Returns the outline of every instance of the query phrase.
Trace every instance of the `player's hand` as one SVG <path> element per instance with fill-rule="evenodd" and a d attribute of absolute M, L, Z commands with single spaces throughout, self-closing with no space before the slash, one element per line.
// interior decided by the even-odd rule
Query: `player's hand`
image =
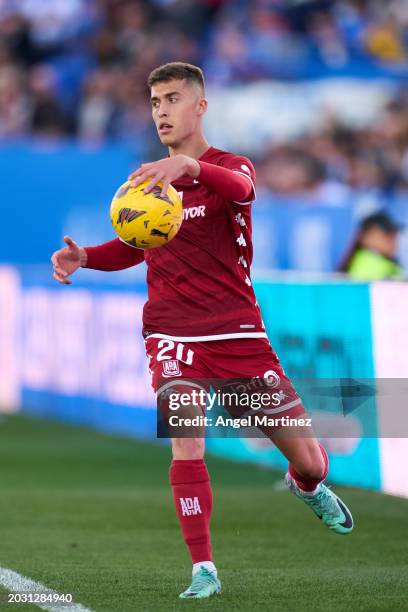
<path fill-rule="evenodd" d="M 198 161 L 186 155 L 180 154 L 154 162 L 142 164 L 137 170 L 130 174 L 128 178 L 132 186 L 136 187 L 143 182 L 150 180 L 149 184 L 144 188 L 144 192 L 149 193 L 158 182 L 162 182 L 162 188 L 161 195 L 165 195 L 171 183 L 184 175 L 188 175 L 196 178 L 200 172 L 200 167 Z"/>
<path fill-rule="evenodd" d="M 64 241 L 67 246 L 53 253 L 51 260 L 53 267 L 53 278 L 63 284 L 72 284 L 72 282 L 67 278 L 80 267 L 86 264 L 86 251 L 82 248 L 78 247 L 77 243 L 68 236 L 64 236 Z"/>

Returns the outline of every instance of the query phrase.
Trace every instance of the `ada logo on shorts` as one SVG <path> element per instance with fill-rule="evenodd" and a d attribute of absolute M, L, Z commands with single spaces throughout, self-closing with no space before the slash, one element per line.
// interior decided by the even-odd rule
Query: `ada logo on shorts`
<path fill-rule="evenodd" d="M 180 376 L 181 372 L 179 366 L 179 360 L 175 359 L 176 360 L 167 360 L 163 361 L 163 376 L 166 377 L 171 377 Z"/>

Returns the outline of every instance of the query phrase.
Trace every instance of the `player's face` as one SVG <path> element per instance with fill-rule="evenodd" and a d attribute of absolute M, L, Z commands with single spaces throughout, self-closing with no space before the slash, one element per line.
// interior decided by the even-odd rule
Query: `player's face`
<path fill-rule="evenodd" d="M 151 94 L 152 114 L 161 142 L 167 146 L 176 146 L 192 136 L 199 128 L 201 118 L 207 107 L 207 101 L 203 98 L 202 93 L 199 87 L 188 83 L 184 80 L 170 80 L 172 81 L 158 83 L 151 87 Z"/>

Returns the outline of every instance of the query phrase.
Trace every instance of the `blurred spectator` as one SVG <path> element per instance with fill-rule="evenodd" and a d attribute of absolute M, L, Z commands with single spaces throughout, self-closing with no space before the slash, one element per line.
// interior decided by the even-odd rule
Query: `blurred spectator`
<path fill-rule="evenodd" d="M 292 146 L 282 146 L 271 151 L 264 162 L 262 174 L 264 187 L 279 195 L 288 196 L 295 195 L 302 196 L 307 198 L 315 192 L 321 185 L 325 178 L 325 169 L 323 164 L 315 157 L 310 154 Z"/>
<path fill-rule="evenodd" d="M 111 3 L 110 10 L 105 27 L 99 34 L 101 43 L 104 38 L 105 44 L 105 59 L 110 55 L 106 53 L 106 49 L 111 48 L 110 60 L 116 63 L 128 63 L 133 60 L 137 60 L 138 56 L 147 45 L 151 39 L 152 15 L 147 4 L 136 0 L 131 1 Z"/>
<path fill-rule="evenodd" d="M 79 36 L 88 23 L 89 12 L 94 2 L 90 0 L 40 0 L 14 0 L 12 4 L 16 15 L 26 20 L 30 25 L 30 37 L 33 45 L 45 54 L 55 52 L 67 41 Z"/>
<path fill-rule="evenodd" d="M 397 240 L 399 228 L 386 213 L 380 212 L 368 217 L 361 223 L 356 236 L 350 250 L 341 266 L 340 271 L 345 272 L 353 279 L 363 281 L 369 281 L 391 279 L 404 279 L 404 272 L 396 260 L 397 246 Z"/>
<path fill-rule="evenodd" d="M 374 132 L 378 139 L 378 146 L 381 150 L 389 171 L 394 177 L 397 182 L 407 182 L 404 168 L 408 150 L 408 98 L 401 96 L 390 102 L 386 107 L 377 128 Z"/>
<path fill-rule="evenodd" d="M 58 102 L 56 94 L 56 74 L 50 65 L 37 65 L 30 70 L 29 77 L 29 86 L 31 97 L 31 126 L 33 134 L 44 137 L 50 137 L 54 138 L 63 136 L 69 132 L 70 128 L 68 120 Z"/>
<path fill-rule="evenodd" d="M 227 24 L 221 31 L 216 33 L 213 42 L 213 53 L 209 54 L 204 61 L 204 67 L 205 73 L 211 75 L 211 79 L 214 83 L 221 84 L 232 84 L 238 82 L 246 81 L 247 82 L 258 76 L 251 61 L 248 41 L 241 31 L 233 24 Z"/>
<path fill-rule="evenodd" d="M 30 65 L 35 59 L 36 55 L 36 51 L 31 39 L 30 32 L 30 22 L 21 14 L 11 11 L 4 12 L 1 18 L 2 12 L 0 9 L 0 45 L 6 49 L 13 60 L 17 63 L 26 66 Z"/>
<path fill-rule="evenodd" d="M 96 142 L 103 142 L 106 137 L 112 134 L 112 124 L 116 109 L 115 100 L 115 80 L 113 71 L 106 68 L 100 68 L 90 74 L 84 84 L 82 101 L 79 106 L 78 115 L 78 134 L 81 139 Z"/>
<path fill-rule="evenodd" d="M 23 136 L 29 130 L 29 103 L 24 84 L 24 77 L 17 67 L 10 64 L 2 66 L 0 61 L 0 139 L 12 139 Z"/>
<path fill-rule="evenodd" d="M 345 66 L 349 59 L 349 54 L 346 43 L 342 36 L 340 31 L 336 25 L 333 15 L 328 11 L 321 11 L 313 14 L 310 18 L 307 29 L 309 39 L 318 56 L 323 63 L 329 67 L 335 68 Z"/>

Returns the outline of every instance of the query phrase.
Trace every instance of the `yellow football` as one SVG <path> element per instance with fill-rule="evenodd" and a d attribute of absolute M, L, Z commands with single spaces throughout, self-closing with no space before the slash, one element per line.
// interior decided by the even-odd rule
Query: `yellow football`
<path fill-rule="evenodd" d="M 134 188 L 128 180 L 117 190 L 111 203 L 110 212 L 111 222 L 116 233 L 126 243 L 134 247 L 145 249 L 155 248 L 166 244 L 175 237 L 180 228 L 182 221 L 182 202 L 176 190 L 171 185 L 165 195 L 161 195 L 162 184 L 158 183 L 149 194 L 144 194 L 144 189 L 149 182 L 148 180 Z"/>

